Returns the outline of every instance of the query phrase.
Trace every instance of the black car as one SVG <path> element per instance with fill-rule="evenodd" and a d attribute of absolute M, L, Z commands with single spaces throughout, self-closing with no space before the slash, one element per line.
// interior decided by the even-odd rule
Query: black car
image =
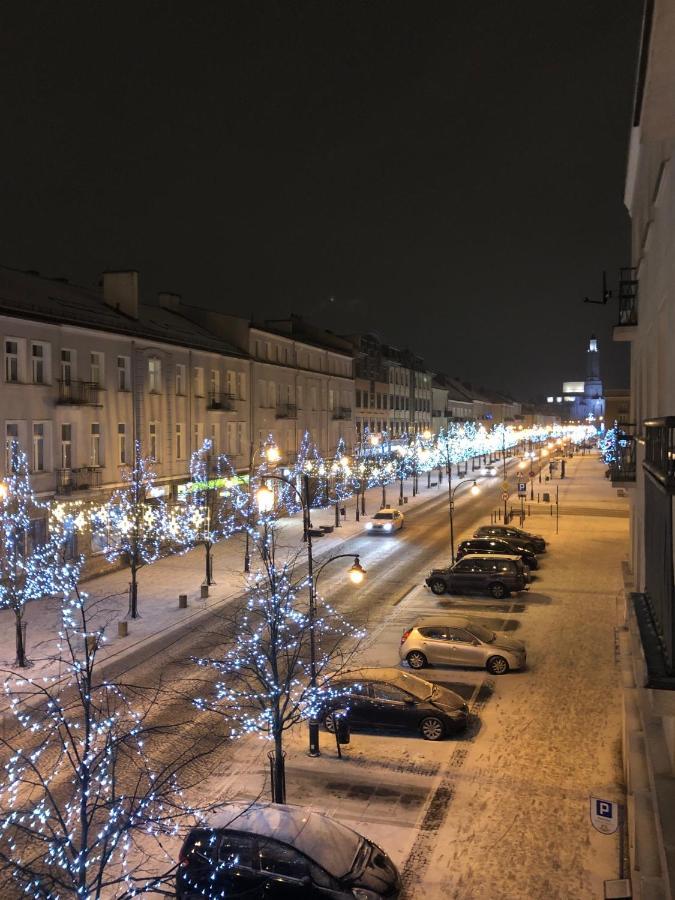
<path fill-rule="evenodd" d="M 187 836 L 180 854 L 176 885 L 177 900 L 215 900 L 219 898 L 250 900 L 352 900 L 357 896 L 374 900 L 398 900 L 401 890 L 401 880 L 396 867 L 384 851 L 363 836 L 335 820 L 304 807 L 270 803 L 235 803 L 227 805 L 207 826 L 194 827 Z"/>
<path fill-rule="evenodd" d="M 458 560 L 468 554 L 490 555 L 495 554 L 509 554 L 519 556 L 525 565 L 533 570 L 538 568 L 538 561 L 535 554 L 531 548 L 526 547 L 515 539 L 486 537 L 472 538 L 461 542 L 457 548 L 456 556 Z"/>
<path fill-rule="evenodd" d="M 513 526 L 497 524 L 481 525 L 474 533 L 474 537 L 478 538 L 488 536 L 488 537 L 503 538 L 508 540 L 515 539 L 520 542 L 523 546 L 531 545 L 535 553 L 546 553 L 546 541 L 542 536 L 533 534 Z"/>
<path fill-rule="evenodd" d="M 454 564 L 444 569 L 434 569 L 426 579 L 426 583 L 434 594 L 452 593 L 487 592 L 497 599 L 507 598 L 512 591 L 521 591 L 525 589 L 526 577 L 522 560 L 517 555 L 487 555 L 469 554 Z"/>
<path fill-rule="evenodd" d="M 468 721 L 468 706 L 459 695 L 448 689 L 396 668 L 365 668 L 340 674 L 329 679 L 327 691 L 333 694 L 324 703 L 320 718 L 327 730 L 335 731 L 334 711 L 338 709 L 347 709 L 349 726 L 356 729 L 367 727 L 395 731 L 414 731 L 427 740 L 439 740 L 448 734 L 464 729 Z"/>

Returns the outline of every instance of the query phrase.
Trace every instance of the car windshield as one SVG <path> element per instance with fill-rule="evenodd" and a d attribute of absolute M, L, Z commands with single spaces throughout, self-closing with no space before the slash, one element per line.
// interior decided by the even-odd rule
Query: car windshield
<path fill-rule="evenodd" d="M 380 512 L 380 513 L 375 514 L 374 519 L 386 519 L 391 520 L 393 517 L 393 513 L 384 513 Z"/>
<path fill-rule="evenodd" d="M 493 642 L 496 636 L 494 632 L 487 629 L 477 623 L 472 623 L 467 626 L 467 630 L 474 636 L 485 643 L 489 643 Z"/>
<path fill-rule="evenodd" d="M 396 678 L 393 682 L 399 687 L 408 692 L 418 699 L 427 699 L 432 695 L 434 687 L 432 684 L 419 677 L 410 675 L 402 671 L 396 674 Z"/>

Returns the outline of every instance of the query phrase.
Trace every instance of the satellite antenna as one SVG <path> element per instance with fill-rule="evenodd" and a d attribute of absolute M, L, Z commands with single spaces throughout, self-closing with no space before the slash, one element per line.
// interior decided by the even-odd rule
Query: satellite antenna
<path fill-rule="evenodd" d="M 612 291 L 607 286 L 606 271 L 603 269 L 602 280 L 602 300 L 593 300 L 588 297 L 585 297 L 583 302 L 598 305 L 605 305 L 612 296 Z"/>

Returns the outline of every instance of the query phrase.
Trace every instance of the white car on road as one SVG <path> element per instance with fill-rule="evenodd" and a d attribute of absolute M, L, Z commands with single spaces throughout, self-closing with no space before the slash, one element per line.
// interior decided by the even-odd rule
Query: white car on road
<path fill-rule="evenodd" d="M 404 517 L 400 510 L 392 508 L 383 508 L 372 517 L 365 525 L 366 530 L 370 533 L 390 533 L 403 529 Z"/>

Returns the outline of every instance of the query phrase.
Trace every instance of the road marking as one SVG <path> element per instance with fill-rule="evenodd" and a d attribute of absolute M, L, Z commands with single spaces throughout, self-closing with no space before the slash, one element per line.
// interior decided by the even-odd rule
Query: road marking
<path fill-rule="evenodd" d="M 408 588 L 402 595 L 393 602 L 393 605 L 396 606 L 410 594 L 417 586 L 417 584 L 414 584 Z"/>

